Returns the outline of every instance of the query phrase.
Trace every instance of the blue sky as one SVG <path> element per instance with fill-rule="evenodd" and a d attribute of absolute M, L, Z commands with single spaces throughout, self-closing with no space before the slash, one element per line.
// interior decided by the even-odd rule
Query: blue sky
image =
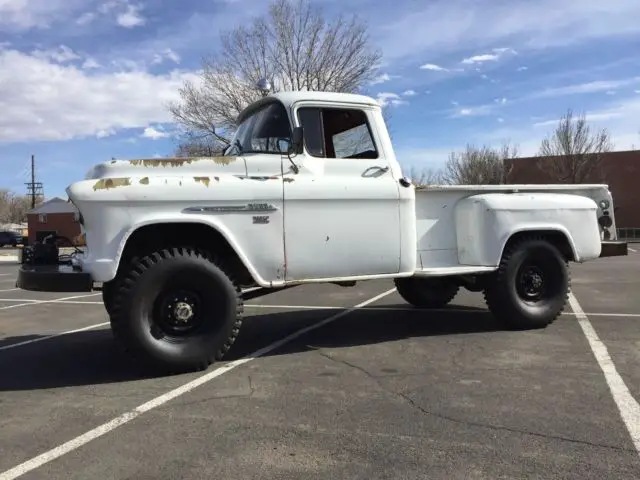
<path fill-rule="evenodd" d="M 440 167 L 451 151 L 463 148 L 466 143 L 498 145 L 506 139 L 520 146 L 521 155 L 535 154 L 541 141 L 568 107 L 586 114 L 593 126 L 609 128 L 618 151 L 640 145 L 640 4 L 637 0 L 436 0 L 419 2 L 410 0 L 317 0 L 329 16 L 354 12 L 367 21 L 372 43 L 383 51 L 383 61 L 377 79 L 366 91 L 391 109 L 390 127 L 398 158 L 405 169 Z M 268 8 L 264 0 L 0 0 L 0 187 L 23 192 L 31 154 L 36 154 L 38 178 L 44 183 L 47 197 L 64 194 L 65 185 L 81 178 L 91 165 L 112 158 L 132 158 L 170 155 L 176 146 L 166 102 L 177 99 L 178 89 L 185 79 L 195 79 L 202 55 L 216 51 L 220 30 L 234 27 Z"/>

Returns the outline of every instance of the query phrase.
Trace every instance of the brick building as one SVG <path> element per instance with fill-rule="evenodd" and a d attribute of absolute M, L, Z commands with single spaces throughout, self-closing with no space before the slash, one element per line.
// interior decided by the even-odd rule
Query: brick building
<path fill-rule="evenodd" d="M 630 238 L 640 236 L 640 150 L 610 152 L 605 155 L 601 164 L 600 172 L 594 172 L 593 176 L 582 183 L 603 183 L 608 184 L 614 200 L 616 224 L 619 230 L 629 230 L 618 233 L 623 237 Z M 508 176 L 508 183 L 530 183 L 534 184 L 549 183 L 561 183 L 551 177 L 537 166 L 539 157 L 528 157 L 505 160 L 505 163 L 510 170 Z M 633 233 L 634 228 L 638 231 Z"/>
<path fill-rule="evenodd" d="M 56 197 L 31 210 L 27 215 L 28 219 L 29 244 L 32 244 L 52 233 L 66 237 L 72 240 L 81 233 L 79 221 L 79 214 L 77 209 L 70 203 L 60 198 Z"/>

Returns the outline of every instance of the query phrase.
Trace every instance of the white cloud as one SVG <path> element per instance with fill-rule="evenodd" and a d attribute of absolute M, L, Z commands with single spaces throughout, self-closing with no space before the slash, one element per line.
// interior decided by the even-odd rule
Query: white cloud
<path fill-rule="evenodd" d="M 517 71 L 520 72 L 528 70 L 528 67 L 526 66 L 521 66 L 517 68 Z"/>
<path fill-rule="evenodd" d="M 549 88 L 532 94 L 529 98 L 537 98 L 563 96 L 569 95 L 602 92 L 606 92 L 615 89 L 640 83 L 640 77 L 634 77 L 634 78 L 615 80 L 600 80 L 591 82 L 576 84 L 560 87 Z"/>
<path fill-rule="evenodd" d="M 22 31 L 34 28 L 49 28 L 54 22 L 66 17 L 79 8 L 81 8 L 85 0 L 0 0 L 0 31 Z"/>
<path fill-rule="evenodd" d="M 501 58 L 507 53 L 516 54 L 514 50 L 510 48 L 495 48 L 492 51 L 495 53 L 487 54 L 483 54 L 470 57 L 463 59 L 461 63 L 464 64 L 479 64 L 484 63 L 490 61 L 497 61 Z"/>
<path fill-rule="evenodd" d="M 85 12 L 76 19 L 76 23 L 79 25 L 83 26 L 87 25 L 92 22 L 96 18 L 96 14 L 93 12 Z"/>
<path fill-rule="evenodd" d="M 489 115 L 494 112 L 497 106 L 493 104 L 488 104 L 486 105 L 480 105 L 472 107 L 467 107 L 461 108 L 454 112 L 451 116 L 453 118 L 465 117 L 476 116 L 484 116 Z"/>
<path fill-rule="evenodd" d="M 462 62 L 464 64 L 468 64 L 481 63 L 489 61 L 496 61 L 499 59 L 499 55 L 495 54 L 485 54 L 481 55 L 478 55 L 463 59 Z"/>
<path fill-rule="evenodd" d="M 503 123 L 504 121 L 504 119 L 500 117 L 498 119 L 497 117 L 497 121 L 500 123 Z"/>
<path fill-rule="evenodd" d="M 405 96 L 415 96 L 417 93 L 413 90 L 409 89 L 409 90 L 404 91 L 402 95 Z"/>
<path fill-rule="evenodd" d="M 380 84 L 388 82 L 396 78 L 400 78 L 401 77 L 395 75 L 391 75 L 387 73 L 382 73 L 371 80 L 370 83 L 372 85 Z"/>
<path fill-rule="evenodd" d="M 141 137 L 145 138 L 149 138 L 154 140 L 167 137 L 171 135 L 167 132 L 166 132 L 161 129 L 157 129 L 151 126 L 147 127 L 146 127 L 141 135 Z"/>
<path fill-rule="evenodd" d="M 158 64 L 162 63 L 166 59 L 172 61 L 177 64 L 179 64 L 181 59 L 179 55 L 169 48 L 166 48 L 163 52 L 154 54 L 153 58 L 151 62 L 153 64 Z"/>
<path fill-rule="evenodd" d="M 198 82 L 198 78 L 192 73 L 175 71 L 162 75 L 154 75 L 142 70 L 124 71 L 92 74 L 74 65 L 61 65 L 50 59 L 37 57 L 13 50 L 2 50 L 0 56 L 0 142 L 36 141 L 45 140 L 66 140 L 81 137 L 112 134 L 119 129 L 130 128 L 144 128 L 150 125 L 173 121 L 166 107 L 167 101 L 178 100 L 178 90 L 186 78 Z"/>
<path fill-rule="evenodd" d="M 144 25 L 146 23 L 146 19 L 140 14 L 140 10 L 143 8 L 139 5 L 127 5 L 125 12 L 121 13 L 117 16 L 117 24 L 125 28 L 132 28 L 138 26 Z"/>
<path fill-rule="evenodd" d="M 70 61 L 79 59 L 81 57 L 71 49 L 64 45 L 59 45 L 56 49 L 40 50 L 34 50 L 31 54 L 36 58 L 48 60 L 51 60 L 57 63 L 65 63 Z"/>
<path fill-rule="evenodd" d="M 383 107 L 388 106 L 400 106 L 408 103 L 401 98 L 398 94 L 390 92 L 382 92 L 377 94 L 377 99 L 378 103 Z"/>
<path fill-rule="evenodd" d="M 436 64 L 431 63 L 427 63 L 420 66 L 420 69 L 434 71 L 448 71 L 447 69 Z"/>
<path fill-rule="evenodd" d="M 83 63 L 81 67 L 83 69 L 87 69 L 87 70 L 100 68 L 100 64 L 98 62 L 91 58 L 87 58 Z"/>
<path fill-rule="evenodd" d="M 611 39 L 626 37 L 635 38 L 640 34 L 640 23 L 636 20 L 640 14 L 640 3 L 636 0 L 609 0 L 604 7 L 601 0 L 564 1 L 550 0 L 525 1 L 521 0 L 508 1 L 478 0 L 473 2 L 463 1 L 434 0 L 422 3 L 418 9 L 390 7 L 383 13 L 377 29 L 377 43 L 383 48 L 386 61 L 408 57 L 417 58 L 427 55 L 446 55 L 450 53 L 467 51 L 471 48 L 483 49 L 492 47 L 499 43 L 507 43 L 517 49 L 570 45 L 592 40 Z"/>

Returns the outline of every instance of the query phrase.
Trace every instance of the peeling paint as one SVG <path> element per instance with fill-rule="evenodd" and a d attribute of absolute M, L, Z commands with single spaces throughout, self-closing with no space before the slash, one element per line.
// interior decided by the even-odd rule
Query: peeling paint
<path fill-rule="evenodd" d="M 213 178 L 217 181 L 215 182 L 219 182 L 220 180 L 221 179 L 217 176 L 216 176 Z"/>
<path fill-rule="evenodd" d="M 295 179 L 293 178 L 284 178 L 283 180 L 284 182 L 291 183 L 295 181 Z"/>
<path fill-rule="evenodd" d="M 207 187 L 209 187 L 210 182 L 210 178 L 208 177 L 194 177 L 195 182 L 204 184 Z"/>
<path fill-rule="evenodd" d="M 145 177 L 141 179 L 140 179 L 139 183 L 144 185 L 148 185 L 149 183 L 149 177 Z"/>
<path fill-rule="evenodd" d="M 103 189 L 108 189 L 126 186 L 130 186 L 131 184 L 130 178 L 107 178 L 105 179 L 100 179 L 94 184 L 93 189 L 95 191 Z"/>
<path fill-rule="evenodd" d="M 129 160 L 129 163 L 134 166 L 155 167 L 179 167 L 196 162 L 212 162 L 219 165 L 228 165 L 238 159 L 238 157 L 219 156 L 217 157 L 189 157 L 181 158 L 183 157 L 156 159 L 141 159 Z"/>

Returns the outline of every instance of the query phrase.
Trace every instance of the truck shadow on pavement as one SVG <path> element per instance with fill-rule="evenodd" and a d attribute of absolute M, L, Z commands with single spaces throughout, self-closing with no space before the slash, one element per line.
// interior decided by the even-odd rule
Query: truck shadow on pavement
<path fill-rule="evenodd" d="M 126 382 L 168 376 L 142 367 L 123 353 L 114 340 L 110 330 L 103 329 L 66 335 L 0 352 L 0 361 L 4 366 L 0 381 L 0 391 L 20 391 Z M 476 334 L 503 330 L 496 319 L 485 310 L 454 306 L 450 312 L 445 309 L 436 311 L 412 310 L 403 305 L 402 310 L 390 311 L 392 305 L 380 310 L 374 307 L 353 312 L 344 317 L 301 336 L 264 356 L 285 355 L 307 351 L 313 348 L 334 348 L 362 346 L 413 338 L 447 335 Z M 254 351 L 335 314 L 342 310 L 296 310 L 267 314 L 252 315 L 257 309 L 247 308 L 245 322 L 236 343 L 220 364 L 249 355 Z M 7 345 L 38 337 L 33 335 L 4 338 L 1 344 Z M 211 365 L 209 371 L 217 366 Z"/>

